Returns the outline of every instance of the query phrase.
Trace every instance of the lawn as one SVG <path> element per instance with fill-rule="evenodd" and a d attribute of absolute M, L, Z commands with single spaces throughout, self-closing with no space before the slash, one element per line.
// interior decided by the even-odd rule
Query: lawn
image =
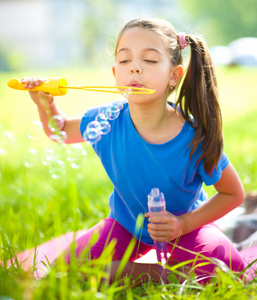
<path fill-rule="evenodd" d="M 55 144 L 46 138 L 37 122 L 37 110 L 26 93 L 9 89 L 6 84 L 7 80 L 14 77 L 20 78 L 28 74 L 0 73 L 0 229 L 0 260 L 6 261 L 12 252 L 17 253 L 42 243 L 65 232 L 89 228 L 108 214 L 108 196 L 112 188 L 110 182 L 91 147 L 85 144 L 77 146 Z M 117 282 L 111 285 L 107 284 L 108 274 L 104 272 L 106 261 L 100 260 L 92 269 L 90 262 L 83 266 L 78 266 L 75 261 L 68 273 L 65 265 L 61 264 L 58 268 L 53 268 L 46 279 L 37 280 L 32 277 L 32 272 L 28 272 L 0 267 L 0 300 L 10 299 L 2 295 L 8 296 L 12 299 L 161 299 L 207 299 L 211 297 L 217 299 L 226 299 L 234 297 L 238 299 L 256 299 L 256 281 L 246 284 L 236 280 L 236 274 L 220 272 L 207 287 L 201 287 L 191 278 L 183 287 L 172 281 L 168 286 L 155 285 L 151 283 L 135 287 L 128 277 L 121 288 Z M 257 128 L 256 124 L 257 102 L 256 87 L 257 69 L 217 69 L 222 111 L 224 120 L 225 151 L 236 169 L 244 185 L 246 193 L 257 189 L 257 164 L 256 160 L 257 142 Z M 69 91 L 65 97 L 56 97 L 56 101 L 61 109 L 70 116 L 81 115 L 88 107 L 114 100 L 117 96 L 110 94 L 96 93 L 81 91 Z M 67 71 L 50 72 L 37 75 L 51 77 L 65 77 L 70 85 L 80 86 L 87 85 L 114 85 L 111 70 L 88 70 L 87 72 Z M 81 272 L 86 271 L 88 278 L 87 282 L 81 279 Z M 100 281 L 100 274 L 105 274 L 107 281 Z M 206 188 L 210 195 L 214 192 L 212 188 Z"/>

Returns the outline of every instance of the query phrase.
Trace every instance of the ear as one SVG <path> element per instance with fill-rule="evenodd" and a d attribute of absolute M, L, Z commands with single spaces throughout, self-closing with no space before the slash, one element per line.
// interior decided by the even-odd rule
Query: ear
<path fill-rule="evenodd" d="M 179 65 L 175 67 L 172 71 L 171 77 L 169 83 L 170 87 L 174 87 L 178 82 L 179 80 L 182 76 L 184 72 L 184 69 L 182 65 Z"/>
<path fill-rule="evenodd" d="M 115 78 L 115 66 L 112 66 L 112 72 Z"/>

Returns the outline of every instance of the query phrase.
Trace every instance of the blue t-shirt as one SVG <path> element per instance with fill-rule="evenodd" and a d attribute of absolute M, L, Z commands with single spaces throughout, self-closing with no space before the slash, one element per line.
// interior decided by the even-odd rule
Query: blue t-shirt
<path fill-rule="evenodd" d="M 189 157 L 191 148 L 188 147 L 194 135 L 195 131 L 186 120 L 182 129 L 178 135 L 166 143 L 162 144 L 151 144 L 147 142 L 140 136 L 135 128 L 131 119 L 128 104 L 126 103 L 120 113 L 118 118 L 110 122 L 111 126 L 111 130 L 107 135 L 103 135 L 100 141 L 93 145 L 94 150 L 99 157 L 109 177 L 113 184 L 114 189 L 109 198 L 110 213 L 109 216 L 116 220 L 131 233 L 146 244 L 153 245 L 153 241 L 150 236 L 147 230 L 147 219 L 144 220 L 143 228 L 141 232 L 135 232 L 136 221 L 139 214 L 144 214 L 148 211 L 147 202 L 147 196 L 150 192 L 152 188 L 159 188 L 164 195 L 166 202 L 166 210 L 177 216 L 193 210 L 203 204 L 208 198 L 202 187 L 203 182 L 207 185 L 215 184 L 220 179 L 223 169 L 225 169 L 229 162 L 227 156 L 223 153 L 218 165 L 211 175 L 205 173 L 203 159 L 196 167 L 195 165 L 201 153 L 197 148 L 190 161 Z M 98 113 L 98 108 L 92 108 L 86 112 L 82 119 L 80 128 L 82 135 L 88 123 L 94 120 Z"/>

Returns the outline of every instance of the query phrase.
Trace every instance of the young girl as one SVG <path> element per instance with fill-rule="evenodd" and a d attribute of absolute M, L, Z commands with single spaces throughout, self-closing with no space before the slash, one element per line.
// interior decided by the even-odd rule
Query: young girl
<path fill-rule="evenodd" d="M 136 276 L 142 273 L 149 273 L 153 280 L 159 281 L 158 266 L 155 264 L 138 264 L 133 262 L 154 248 L 154 241 L 168 242 L 169 260 L 170 265 L 199 257 L 198 261 L 204 260 L 200 255 L 221 260 L 232 270 L 240 271 L 245 267 L 242 259 L 234 246 L 213 222 L 243 203 L 244 197 L 244 190 L 237 174 L 223 150 L 222 121 L 218 98 L 217 84 L 214 69 L 209 52 L 202 38 L 190 34 L 176 33 L 170 23 L 159 20 L 150 20 L 136 19 L 126 24 L 118 38 L 115 51 L 115 64 L 112 69 L 117 86 L 124 86 L 154 89 L 155 94 L 129 95 L 128 102 L 121 111 L 119 117 L 111 122 L 111 131 L 105 135 L 93 147 L 100 159 L 114 187 L 109 199 L 110 211 L 109 216 L 92 229 L 87 231 L 76 240 L 76 253 L 78 257 L 86 246 L 94 230 L 99 231 L 99 239 L 90 251 L 92 260 L 100 256 L 106 244 L 113 239 L 117 239 L 111 273 L 113 278 L 126 248 L 134 235 L 137 241 L 128 263 L 123 271 L 123 275 L 130 274 Z M 37 106 L 44 130 L 49 137 L 52 133 L 48 127 L 49 115 L 62 115 L 66 122 L 60 129 L 67 133 L 67 143 L 85 142 L 82 136 L 88 123 L 94 120 L 99 113 L 97 108 L 89 109 L 81 118 L 67 118 L 57 107 L 52 96 L 41 92 L 30 91 L 31 97 Z M 161 217 L 149 217 L 147 205 L 147 196 L 153 187 L 157 187 L 164 193 L 166 202 L 166 214 Z M 207 275 L 215 273 L 215 265 L 210 263 L 194 270 L 198 274 Z M 35 77 L 23 79 L 24 87 L 30 89 L 40 84 L 45 80 Z M 185 47 L 191 47 L 191 55 L 187 71 L 184 71 L 182 53 Z M 218 193 L 209 199 L 202 187 L 203 183 L 214 186 Z M 184 73 L 184 78 L 175 104 L 167 102 L 168 96 L 176 91 Z M 135 231 L 136 220 L 139 214 L 146 214 L 142 230 Z M 148 275 L 142 275 L 143 279 L 147 280 Z"/>

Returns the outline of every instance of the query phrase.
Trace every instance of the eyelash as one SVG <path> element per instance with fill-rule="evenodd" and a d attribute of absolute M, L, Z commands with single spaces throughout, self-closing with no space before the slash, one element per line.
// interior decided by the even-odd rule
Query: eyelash
<path fill-rule="evenodd" d="M 153 63 L 153 64 L 157 63 L 157 61 L 149 60 L 145 60 L 145 62 L 149 63 Z"/>
<path fill-rule="evenodd" d="M 157 61 L 149 60 L 144 60 L 145 62 L 155 64 L 157 63 Z M 120 61 L 120 64 L 125 64 L 129 62 L 129 60 L 123 60 L 125 61 Z"/>

